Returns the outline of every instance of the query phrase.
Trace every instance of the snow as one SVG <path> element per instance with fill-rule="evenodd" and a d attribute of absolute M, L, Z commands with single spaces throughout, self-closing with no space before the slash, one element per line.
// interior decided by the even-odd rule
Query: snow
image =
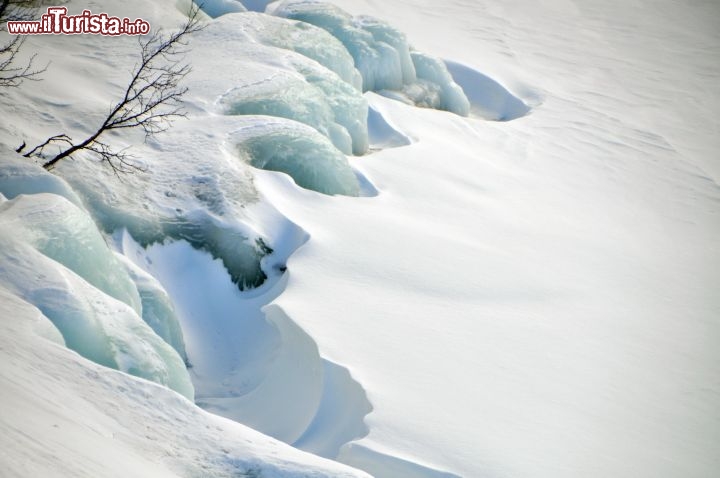
<path fill-rule="evenodd" d="M 187 351 L 192 360 L 191 376 L 196 390 L 196 402 L 206 410 L 251 426 L 257 430 L 325 457 L 334 458 L 342 445 L 367 433 L 362 420 L 370 407 L 364 392 L 345 369 L 322 359 L 313 340 L 277 307 L 262 309 L 285 289 L 285 276 L 276 275 L 257 291 L 241 292 L 231 281 L 221 262 L 183 242 L 153 246 L 143 250 L 126 232 L 122 238 L 122 250 L 126 256 L 160 280 L 176 306 L 183 329 L 188 336 Z M 286 256 L 275 258 L 284 263 L 289 255 L 308 238 L 303 231 L 282 218 L 287 235 L 284 240 L 287 250 L 277 252 Z"/>
<path fill-rule="evenodd" d="M 470 110 L 473 115 L 489 120 L 500 121 L 508 121 L 517 119 L 530 113 L 531 108 L 495 80 L 472 68 L 457 62 L 445 61 L 446 66 L 448 71 L 457 85 L 462 88 L 470 104 Z"/>
<path fill-rule="evenodd" d="M 370 106 L 368 113 L 368 128 L 371 147 L 375 149 L 381 149 L 411 145 L 411 140 L 391 125 L 384 117 L 381 112 Z"/>
<path fill-rule="evenodd" d="M 239 424 L 204 412 L 183 397 L 165 388 L 94 364 L 44 338 L 53 326 L 38 310 L 0 287 L 0 381 L 0 401 L 9 413 L 0 414 L 3 474 L 8 476 L 79 477 L 105 477 L 148 476 L 167 478 L 198 476 L 213 478 L 236 476 L 260 476 L 272 478 L 329 477 L 364 477 L 368 475 L 298 451 Z"/>
<path fill-rule="evenodd" d="M 668 0 L 509 2 L 337 0 L 333 3 L 242 1 L 249 12 L 221 11 L 239 2 L 211 2 L 215 17 L 193 40 L 187 57 L 194 70 L 186 79 L 188 119 L 148 142 L 130 130 L 107 138 L 112 147 L 129 147 L 139 171 L 121 179 L 86 155 L 62 163 L 52 176 L 11 151 L 64 131 L 76 139 L 88 135 L 126 82 L 138 50 L 133 38 L 28 37 L 26 52 L 53 62 L 44 79 L 0 94 L 0 108 L 13 119 L 0 124 L 0 301 L 0 405 L 13 413 L 0 413 L 0 466 L 12 476 L 280 476 L 475 477 L 714 477 L 718 471 L 720 357 L 713 341 L 720 333 L 717 154 L 720 70 L 716 4 Z M 183 2 L 130 0 L 119 4 L 103 0 L 92 7 L 170 28 L 182 21 Z M 351 57 L 363 77 L 362 96 Z"/>
<path fill-rule="evenodd" d="M 123 181 L 119 187 L 113 173 L 99 163 L 68 162 L 58 168 L 66 179 L 82 197 L 90 212 L 105 232 L 110 233 L 125 227 L 143 246 L 166 240 L 185 240 L 223 260 L 230 271 L 234 281 L 245 288 L 260 284 L 265 280 L 266 275 L 259 264 L 267 254 L 262 237 L 250 223 L 244 205 L 256 202 L 257 198 L 248 165 L 239 160 L 235 148 L 226 149 L 222 144 L 233 129 L 253 123 L 247 118 L 237 118 L 223 123 L 220 118 L 211 119 L 203 118 L 181 123 L 166 136 L 167 143 L 158 151 L 158 145 L 149 143 L 132 150 L 138 158 L 154 158 L 153 162 L 140 162 L 144 171 L 135 175 L 137 181 Z M 177 159 L 179 155 L 190 159 L 184 168 L 177 168 Z M 218 129 L 206 131 L 198 127 L 201 123 L 210 128 L 217 123 Z"/>

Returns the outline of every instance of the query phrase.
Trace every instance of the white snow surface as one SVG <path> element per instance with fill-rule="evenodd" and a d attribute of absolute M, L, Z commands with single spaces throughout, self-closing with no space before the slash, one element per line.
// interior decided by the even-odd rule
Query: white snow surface
<path fill-rule="evenodd" d="M 363 477 L 367 475 L 299 451 L 237 423 L 204 412 L 181 396 L 160 386 L 93 364 L 47 339 L 53 337 L 53 326 L 39 310 L 0 287 L 0 381 L 0 398 L 4 408 L 0 416 L 3 476 L 84 477 L 231 477 L 256 476 L 273 478 L 328 477 Z"/>
<path fill-rule="evenodd" d="M 81 154 L 51 175 L 22 161 L 9 149 L 63 132 L 79 138 L 91 131 L 126 82 L 137 48 L 132 38 L 30 37 L 24 52 L 53 62 L 42 80 L 0 94 L 0 240 L 0 474 L 11 476 L 225 476 L 526 477 L 712 478 L 720 467 L 720 354 L 716 343 L 720 335 L 720 161 L 720 35 L 717 3 L 668 0 L 594 1 L 334 0 L 349 23 L 374 28 L 368 14 L 382 21 L 375 33 L 394 43 L 398 31 L 416 49 L 446 62 L 428 64 L 427 76 L 450 74 L 469 102 L 469 118 L 407 104 L 413 90 L 358 94 L 357 81 L 337 43 L 313 27 L 260 14 L 269 1 L 210 1 L 208 25 L 191 48 L 187 120 L 147 143 L 130 131 L 107 139 L 115 147 L 128 147 L 145 171 L 120 181 L 104 166 Z M 70 303 L 82 304 L 105 324 L 133 324 L 141 341 L 169 354 L 194 387 L 196 405 L 162 385 L 171 385 L 152 359 L 137 374 L 161 385 L 89 362 L 72 351 L 47 316 Z M 182 22 L 183 1 L 85 2 L 96 11 L 149 19 L 154 28 Z M 49 230 L 69 239 L 69 252 L 85 248 L 98 258 L 97 268 L 86 267 L 77 254 L 54 255 L 37 242 Z M 253 141 L 263 141 L 263 155 L 278 136 L 304 139 L 296 162 L 290 142 L 277 142 L 284 167 L 266 167 L 253 154 Z M 108 336 L 138 359 L 130 326 Z M 84 224 L 83 229 L 55 228 L 36 211 Z M 255 97 L 264 110 L 227 110 Z M 160 304 L 161 316 L 146 314 L 148 294 Z M 402 57 L 384 74 L 402 79 Z M 127 372 L 131 366 L 103 363 Z"/>

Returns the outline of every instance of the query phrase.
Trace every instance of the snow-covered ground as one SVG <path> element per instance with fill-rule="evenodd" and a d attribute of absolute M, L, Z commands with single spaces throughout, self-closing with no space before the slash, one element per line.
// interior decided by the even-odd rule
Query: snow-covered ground
<path fill-rule="evenodd" d="M 134 63 L 138 46 L 131 38 L 29 37 L 24 52 L 51 63 L 43 80 L 0 92 L 0 402 L 0 476 L 254 476 L 499 477 L 713 477 L 720 468 L 720 355 L 715 344 L 720 336 L 720 161 L 720 53 L 719 6 L 712 2 L 526 1 L 333 0 L 346 12 L 314 2 L 277 2 L 263 15 L 267 1 L 227 1 L 207 2 L 207 27 L 196 35 L 187 56 L 194 69 L 186 79 L 188 119 L 146 143 L 132 132 L 108 138 L 115 147 L 127 147 L 145 171 L 118 179 L 107 167 L 81 155 L 49 174 L 12 152 L 24 139 L 31 146 L 54 134 L 87 135 L 117 97 Z M 181 22 L 187 2 L 102 1 L 69 4 L 146 20 L 169 29 Z"/>

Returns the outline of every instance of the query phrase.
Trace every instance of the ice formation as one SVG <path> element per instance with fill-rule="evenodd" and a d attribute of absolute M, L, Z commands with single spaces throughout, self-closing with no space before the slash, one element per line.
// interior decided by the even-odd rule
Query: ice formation
<path fill-rule="evenodd" d="M 463 62 L 445 64 L 478 117 L 506 121 L 528 113 L 524 103 L 545 96 L 544 106 L 522 121 L 496 124 L 410 107 L 369 92 L 371 145 L 386 150 L 344 164 L 341 152 L 362 150 L 361 114 L 351 106 L 359 94 L 338 44 L 366 57 L 361 69 L 369 81 L 397 86 L 380 92 L 409 103 L 463 110 L 464 103 L 439 61 L 406 48 L 406 38 L 380 21 L 328 11 L 326 30 L 336 21 L 337 42 L 296 20 L 263 19 L 235 12 L 214 19 L 188 50 L 188 121 L 179 121 L 166 134 L 147 141 L 127 130 L 106 138 L 113 147 L 127 147 L 142 171 L 119 179 L 105 166 L 80 153 L 54 171 L 73 187 L 35 167 L 0 159 L 0 402 L 8 412 L 0 417 L 1 470 L 13 476 L 273 477 L 366 475 L 304 454 L 202 410 L 167 388 L 97 365 L 59 345 L 64 343 L 93 360 L 191 393 L 176 324 L 181 323 L 198 402 L 213 412 L 245 421 L 305 449 L 367 470 L 378 478 L 479 476 L 604 477 L 717 476 L 718 354 L 711 338 L 719 336 L 718 257 L 717 67 L 707 57 L 717 45 L 717 2 L 658 1 L 660 8 L 649 9 L 641 2 L 596 2 L 592 9 L 566 8 L 566 2 L 469 2 L 336 0 L 349 8 L 391 15 L 429 49 Z M 31 36 L 22 48 L 52 61 L 45 80 L 2 91 L 0 142 L 17 147 L 64 131 L 77 139 L 91 129 L 124 84 L 137 52 L 135 39 L 80 36 Z M 174 0 L 95 0 L 92 9 L 143 16 L 159 27 L 182 21 Z M 296 186 L 352 188 L 348 173 L 366 172 L 382 192 L 374 199 L 327 197 Z M 263 113 L 290 117 L 224 114 L 237 105 L 267 108 Z M 519 96 L 469 67 L 482 63 Z M 100 256 L 98 271 L 88 270 L 79 250 Z M 290 92 L 280 103 L 266 103 L 272 87 Z M 91 229 L 80 205 L 90 212 L 105 235 Z M 112 259 L 115 251 L 134 261 L 128 268 Z M 245 0 L 245 6 L 258 10 L 268 2 Z M 258 170 L 252 164 L 293 175 Z"/>
<path fill-rule="evenodd" d="M 297 123 L 275 123 L 274 128 L 267 125 L 261 129 L 241 129 L 233 134 L 232 140 L 237 146 L 239 156 L 255 167 L 266 170 L 283 172 L 291 176 L 299 186 L 326 194 L 339 194 L 349 196 L 359 196 L 358 181 L 345 156 L 336 149 L 327 140 L 312 129 Z"/>
<path fill-rule="evenodd" d="M 0 144 L 0 157 L 2 161 L 0 168 L 0 192 L 8 199 L 12 199 L 21 194 L 51 193 L 63 196 L 77 206 L 82 207 L 82 201 L 72 188 L 61 178 L 55 175 L 48 174 L 45 170 L 16 154 L 4 145 Z"/>
<path fill-rule="evenodd" d="M 261 12 L 265 12 L 266 8 L 271 3 L 275 0 L 241 0 L 243 4 L 248 11 Z"/>
<path fill-rule="evenodd" d="M 306 22 L 324 29 L 340 40 L 355 60 L 355 65 L 362 75 L 364 91 L 377 91 L 395 98 L 399 93 L 402 98 L 415 105 L 446 110 L 464 116 L 469 115 L 470 105 L 462 90 L 453 80 L 441 60 L 411 50 L 404 33 L 382 21 L 368 16 L 353 17 L 335 5 L 318 1 L 286 0 L 269 6 L 267 11 L 274 15 Z"/>
<path fill-rule="evenodd" d="M 308 30 L 309 37 L 298 50 L 312 56 L 308 57 L 291 49 L 265 45 L 257 41 L 264 41 L 270 44 L 287 45 L 289 39 L 271 40 L 258 33 L 267 25 L 271 32 L 286 29 L 302 29 L 297 22 L 281 21 L 262 15 L 226 15 L 211 23 L 196 36 L 193 44 L 205 54 L 194 59 L 195 68 L 188 79 L 193 95 L 208 103 L 217 104 L 219 112 L 230 115 L 266 115 L 292 119 L 310 125 L 326 136 L 345 154 L 364 154 L 368 149 L 367 126 L 367 101 L 362 97 L 361 92 L 314 59 L 320 56 L 326 37 L 315 30 Z M 346 76 L 352 76 L 349 63 L 340 54 L 336 43 L 328 42 L 333 52 L 324 60 Z M 219 44 L 232 44 L 236 48 L 230 57 L 215 47 Z"/>
<path fill-rule="evenodd" d="M 196 4 L 200 6 L 201 10 L 210 17 L 215 18 L 229 13 L 238 12 L 246 12 L 247 10 L 239 0 L 197 0 Z"/>
<path fill-rule="evenodd" d="M 0 204 L 0 284 L 40 309 L 60 331 L 68 347 L 97 363 L 163 384 L 192 399 L 194 391 L 184 363 L 176 351 L 155 334 L 139 316 L 140 300 L 137 291 L 124 268 L 107 247 L 88 215 L 61 196 L 42 193 L 31 195 L 22 195 Z"/>
<path fill-rule="evenodd" d="M 223 261 L 235 283 L 242 289 L 257 287 L 267 279 L 260 262 L 272 251 L 266 239 L 256 232 L 246 215 L 246 207 L 256 202 L 257 198 L 248 167 L 234 155 L 226 154 L 219 146 L 228 134 L 218 127 L 215 135 L 206 133 L 193 120 L 179 124 L 165 135 L 167 142 L 162 152 L 155 150 L 151 144 L 133 149 L 138 156 L 152 157 L 153 161 L 143 162 L 144 172 L 133 176 L 132 181 L 118 181 L 104 164 L 91 161 L 67 162 L 57 168 L 88 205 L 89 210 L 104 232 L 110 234 L 124 228 L 140 243 L 145 246 L 158 242 L 177 240 L 186 240 L 197 248 L 206 250 Z M 211 128 L 214 122 L 202 120 L 202 124 Z M 225 128 L 232 127 L 233 121 L 229 121 Z M 182 155 L 183 162 L 176 161 Z"/>
<path fill-rule="evenodd" d="M 455 112 L 466 117 L 470 111 L 470 103 L 462 88 L 454 82 L 444 63 L 439 59 L 413 50 L 411 56 L 417 75 L 417 82 L 406 84 L 402 89 L 402 93 L 415 105 Z"/>
<path fill-rule="evenodd" d="M 338 7 L 325 2 L 300 2 L 291 1 L 269 6 L 268 12 L 275 15 L 302 21 L 315 25 L 326 30 L 342 42 L 354 59 L 356 66 L 362 75 L 364 92 L 386 89 L 400 89 L 404 83 L 414 80 L 414 71 L 409 60 L 409 49 L 404 37 L 400 32 L 381 29 L 378 23 L 372 23 L 372 29 L 364 29 L 362 23 L 354 21 L 353 17 Z M 392 38 L 392 44 L 385 41 Z M 377 39 L 373 33 L 373 30 L 377 33 Z"/>
<path fill-rule="evenodd" d="M 167 293 L 158 280 L 143 270 L 123 255 L 116 253 L 117 257 L 125 266 L 130 277 L 134 282 L 140 297 L 142 306 L 142 318 L 153 330 L 157 335 L 174 348 L 187 365 L 189 362 L 182 330 L 174 307 Z"/>
<path fill-rule="evenodd" d="M 4 220 L 6 229 L 15 235 L 23 237 L 24 242 L 31 245 L 42 254 L 72 270 L 90 284 L 110 296 L 132 307 L 139 314 L 141 310 L 140 297 L 132 281 L 108 247 L 91 218 L 84 212 L 61 196 L 46 194 L 39 196 L 34 195 L 28 196 L 20 195 L 12 210 L 13 214 L 7 213 Z M 15 196 L 0 188 L 6 197 L 11 198 Z M 6 210 L 11 206 L 5 203 Z M 7 216 L 14 217 L 11 221 Z M 16 182 L 15 187 L 21 187 Z"/>
<path fill-rule="evenodd" d="M 294 51 L 316 61 L 335 73 L 346 82 L 352 85 L 358 90 L 362 89 L 362 78 L 355 66 L 353 58 L 341 42 L 325 30 L 309 23 L 261 14 L 253 14 L 249 13 L 244 15 L 236 15 L 225 20 L 232 23 L 240 30 L 260 43 L 267 45 Z"/>

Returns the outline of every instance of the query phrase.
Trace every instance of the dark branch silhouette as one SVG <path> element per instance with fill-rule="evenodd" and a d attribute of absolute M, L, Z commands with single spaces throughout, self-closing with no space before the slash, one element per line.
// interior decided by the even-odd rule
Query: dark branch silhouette
<path fill-rule="evenodd" d="M 190 66 L 183 61 L 189 35 L 201 29 L 198 16 L 199 8 L 194 6 L 190 12 L 186 23 L 177 31 L 166 37 L 160 32 L 156 32 L 146 39 L 140 39 L 140 61 L 136 66 L 120 101 L 113 106 L 101 125 L 87 138 L 77 143 L 65 134 L 54 136 L 34 148 L 23 156 L 28 157 L 43 157 L 43 150 L 50 145 L 64 144 L 68 147 L 43 163 L 44 168 L 50 170 L 60 161 L 80 151 L 88 151 L 96 154 L 103 162 L 107 162 L 115 173 L 130 172 L 139 168 L 128 161 L 128 157 L 124 151 L 115 151 L 108 144 L 101 141 L 101 137 L 109 131 L 139 128 L 144 131 L 146 139 L 166 130 L 174 119 L 185 116 L 182 107 L 182 98 L 187 91 L 186 87 L 181 86 L 181 81 L 190 71 Z"/>
<path fill-rule="evenodd" d="M 37 55 L 31 56 L 27 61 L 20 61 L 19 53 L 25 42 L 26 37 L 16 36 L 8 42 L 0 46 L 0 88 L 9 87 L 18 87 L 24 80 L 39 81 L 39 75 L 46 71 L 47 65 L 38 68 L 34 64 Z M 34 7 L 41 2 L 29 0 L 1 0 L 0 5 L 0 31 L 5 31 L 7 21 L 32 20 L 36 11 Z"/>

